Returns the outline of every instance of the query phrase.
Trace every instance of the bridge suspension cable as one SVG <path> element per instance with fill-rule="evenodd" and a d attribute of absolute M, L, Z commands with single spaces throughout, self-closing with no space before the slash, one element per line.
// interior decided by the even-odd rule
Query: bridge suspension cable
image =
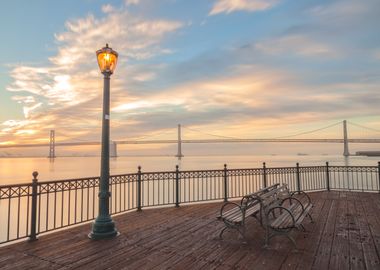
<path fill-rule="evenodd" d="M 380 132 L 380 130 L 368 127 L 358 124 L 354 123 L 350 121 L 347 121 L 348 123 L 354 126 L 362 128 L 368 130 L 378 132 Z"/>
<path fill-rule="evenodd" d="M 320 128 L 308 131 L 298 133 L 290 135 L 283 136 L 271 138 L 272 139 L 281 139 L 294 137 L 298 136 L 312 133 L 327 129 L 338 125 L 341 125 L 342 122 L 339 122 L 332 124 L 325 127 Z"/>
<path fill-rule="evenodd" d="M 209 133 L 194 129 L 188 127 L 182 126 L 182 128 L 192 131 L 207 135 L 216 137 L 220 138 L 229 139 L 235 139 L 240 140 L 241 138 L 226 136 L 218 135 Z"/>
<path fill-rule="evenodd" d="M 70 141 L 77 142 L 91 142 L 95 140 L 84 139 L 76 138 L 71 138 Z M 67 136 L 67 135 L 60 133 L 56 131 L 55 134 L 57 135 L 61 135 L 65 137 Z"/>
<path fill-rule="evenodd" d="M 163 135 L 164 135 L 175 132 L 175 130 L 173 129 L 169 129 L 171 130 L 168 130 L 155 134 L 152 135 L 152 134 L 147 135 L 135 138 L 132 140 L 139 141 L 149 137 L 152 138 L 157 137 Z M 117 140 L 116 140 L 114 141 L 119 141 Z"/>

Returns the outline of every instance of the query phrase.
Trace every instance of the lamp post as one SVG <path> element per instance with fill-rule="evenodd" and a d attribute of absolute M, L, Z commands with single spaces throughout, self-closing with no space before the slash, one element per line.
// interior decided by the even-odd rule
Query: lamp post
<path fill-rule="evenodd" d="M 104 75 L 103 103 L 102 124 L 101 162 L 101 170 L 99 188 L 99 214 L 92 226 L 92 230 L 88 236 L 92 239 L 102 239 L 115 237 L 118 233 L 115 227 L 115 225 L 109 213 L 109 199 L 111 195 L 109 189 L 109 178 L 110 174 L 109 169 L 109 145 L 110 123 L 110 77 L 115 69 L 117 63 L 118 53 L 110 48 L 109 48 L 107 43 L 106 46 L 96 52 L 98 64 L 102 74 Z"/>

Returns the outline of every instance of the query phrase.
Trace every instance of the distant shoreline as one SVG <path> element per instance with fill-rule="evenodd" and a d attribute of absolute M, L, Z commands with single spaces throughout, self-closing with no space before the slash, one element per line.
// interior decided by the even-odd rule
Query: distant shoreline
<path fill-rule="evenodd" d="M 227 154 L 192 154 L 186 155 L 182 158 L 191 157 L 210 157 L 214 156 L 218 157 L 225 156 L 270 156 L 292 156 L 296 157 L 305 156 L 340 156 L 340 153 L 333 154 L 323 153 L 318 154 L 306 153 L 279 154 L 274 153 L 262 154 L 233 154 L 229 153 Z M 172 154 L 142 154 L 138 155 L 120 155 L 116 157 L 111 157 L 109 158 L 135 157 L 171 157 L 176 158 L 176 156 Z M 352 157 L 358 157 L 362 156 L 373 157 L 380 157 L 380 151 L 358 151 L 354 154 L 350 155 Z M 56 159 L 63 158 L 91 158 L 100 157 L 100 155 L 63 155 L 61 156 L 56 156 Z M 49 159 L 49 157 L 45 156 L 0 156 L 0 159 L 34 158 Z"/>
<path fill-rule="evenodd" d="M 233 154 L 229 153 L 227 154 L 192 154 L 186 155 L 182 158 L 191 157 L 195 157 L 200 156 L 198 157 L 217 156 L 219 157 L 224 156 L 278 156 L 331 156 L 340 155 L 338 154 L 329 154 L 325 153 L 317 154 L 303 154 L 298 153 L 288 154 L 276 154 L 272 153 L 268 154 Z M 175 158 L 176 156 L 172 154 L 161 154 L 163 155 L 157 154 L 142 154 L 140 155 L 120 155 L 116 157 L 167 157 L 171 157 Z M 100 157 L 100 155 L 85 155 L 81 156 L 73 155 L 64 155 L 62 156 L 56 156 L 56 158 L 87 158 Z M 49 159 L 49 157 L 45 156 L 0 156 L 0 159 L 9 158 L 44 158 Z M 109 157 L 112 158 L 116 158 L 114 157 Z"/>
<path fill-rule="evenodd" d="M 356 154 L 358 156 L 376 157 L 380 157 L 380 151 L 357 151 Z"/>

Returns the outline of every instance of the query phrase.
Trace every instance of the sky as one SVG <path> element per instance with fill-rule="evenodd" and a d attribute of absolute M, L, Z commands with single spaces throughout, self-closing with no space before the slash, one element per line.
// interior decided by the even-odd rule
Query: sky
<path fill-rule="evenodd" d="M 290 135 L 335 124 L 345 120 L 372 128 L 375 132 L 361 136 L 379 137 L 380 123 L 380 0 L 339 0 L 317 1 L 265 0 L 75 0 L 59 1 L 37 0 L 31 1 L 13 0 L 4 2 L 0 11 L 1 54 L 0 61 L 0 144 L 48 142 L 50 129 L 56 130 L 56 141 L 100 141 L 103 79 L 96 62 L 95 51 L 107 44 L 119 53 L 118 65 L 111 79 L 111 138 L 115 140 L 147 138 L 152 139 L 175 139 L 177 123 L 187 128 L 184 135 L 185 139 L 210 138 L 206 133 L 237 138 L 271 138 Z M 334 126 L 317 137 L 341 137 L 341 127 Z"/>

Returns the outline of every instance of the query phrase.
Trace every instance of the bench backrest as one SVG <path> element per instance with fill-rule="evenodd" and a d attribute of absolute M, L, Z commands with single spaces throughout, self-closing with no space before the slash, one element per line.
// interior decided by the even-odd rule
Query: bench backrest
<path fill-rule="evenodd" d="M 247 208 L 255 206 L 257 204 L 261 203 L 260 198 L 266 194 L 270 193 L 278 189 L 278 188 L 280 184 L 278 183 L 273 185 L 259 190 L 253 193 L 245 195 L 242 199 L 241 202 L 241 206 L 244 206 L 242 207 Z"/>
<path fill-rule="evenodd" d="M 260 201 L 262 208 L 266 209 L 267 208 L 272 206 L 279 205 L 282 201 L 284 199 L 290 196 L 290 193 L 288 188 L 286 184 L 282 184 L 281 186 L 279 185 L 275 188 L 266 193 L 262 194 L 258 196 L 258 200 Z"/>

